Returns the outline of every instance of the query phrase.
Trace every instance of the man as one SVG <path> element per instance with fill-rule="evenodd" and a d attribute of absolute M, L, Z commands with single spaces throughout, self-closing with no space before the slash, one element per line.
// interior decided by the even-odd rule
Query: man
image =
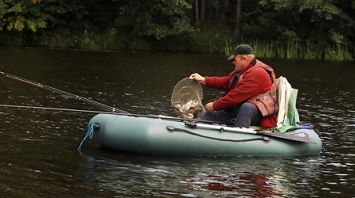
<path fill-rule="evenodd" d="M 249 100 L 262 94 L 269 91 L 275 79 L 275 74 L 272 68 L 264 63 L 256 59 L 253 50 L 249 44 L 241 44 L 236 47 L 233 54 L 227 59 L 233 61 L 234 66 L 234 70 L 226 76 L 222 77 L 204 77 L 197 73 L 191 74 L 190 79 L 195 80 L 200 83 L 212 88 L 225 90 L 227 94 L 213 102 L 210 102 L 205 105 L 206 112 L 203 114 L 202 119 L 222 122 L 226 122 L 232 119 L 235 121 L 235 126 L 240 127 L 258 126 L 262 125 L 265 128 L 270 128 L 276 125 L 276 116 L 271 116 L 263 117 L 256 105 L 248 101 Z"/>

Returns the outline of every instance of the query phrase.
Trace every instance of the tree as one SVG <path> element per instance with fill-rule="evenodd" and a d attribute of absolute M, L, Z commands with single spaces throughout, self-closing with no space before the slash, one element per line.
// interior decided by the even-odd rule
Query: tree
<path fill-rule="evenodd" d="M 203 24 L 205 22 L 206 14 L 206 4 L 205 0 L 201 0 L 200 13 L 200 19 Z"/>
<path fill-rule="evenodd" d="M 39 1 L 34 0 L 32 1 L 20 1 L 0 0 L 0 14 L 1 22 L 0 26 L 1 30 L 16 31 L 31 30 L 29 31 L 35 32 L 39 29 L 47 27 L 47 21 L 50 16 L 40 12 L 41 6 L 39 5 Z"/>
<path fill-rule="evenodd" d="M 183 0 L 171 0 L 149 1 L 131 0 L 127 0 L 119 7 L 118 14 L 115 19 L 116 21 L 116 26 L 119 30 L 119 32 L 124 33 L 138 37 L 142 37 L 147 36 L 156 39 L 160 39 L 164 38 L 168 36 L 177 35 L 187 32 L 191 32 L 193 29 L 190 24 L 188 17 L 186 15 L 186 10 L 191 9 L 191 5 Z"/>
<path fill-rule="evenodd" d="M 353 21 L 344 13 L 342 9 L 338 7 L 330 1 L 322 0 L 309 1 L 307 0 L 298 1 L 292 0 L 263 0 L 259 2 L 263 9 L 264 14 L 258 15 L 257 25 L 261 28 L 259 30 L 263 32 L 262 34 L 265 35 L 265 33 L 274 39 L 278 38 L 282 41 L 298 41 L 307 40 L 320 46 L 333 45 L 343 45 L 347 43 L 346 37 L 349 37 L 344 34 L 345 29 L 340 30 L 338 26 L 346 26 L 344 28 L 349 28 Z M 259 39 L 263 37 L 258 34 Z"/>
<path fill-rule="evenodd" d="M 194 0 L 194 4 L 195 16 L 195 26 L 198 27 L 199 25 L 199 15 L 200 17 L 199 8 L 199 0 Z"/>
<path fill-rule="evenodd" d="M 236 42 L 239 42 L 240 40 L 240 36 L 241 16 L 241 12 L 242 0 L 237 0 L 236 11 L 236 24 L 235 28 L 234 35 Z"/>

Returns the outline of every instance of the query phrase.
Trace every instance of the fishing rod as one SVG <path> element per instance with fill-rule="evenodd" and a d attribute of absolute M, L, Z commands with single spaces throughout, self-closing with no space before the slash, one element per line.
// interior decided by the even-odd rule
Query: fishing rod
<path fill-rule="evenodd" d="M 67 98 L 71 98 L 76 99 L 101 108 L 106 110 L 110 112 L 126 113 L 128 113 L 124 111 L 119 109 L 90 99 L 77 95 L 58 89 L 50 86 L 33 81 L 17 76 L 0 71 L 0 75 L 4 76 L 8 78 L 22 82 L 28 84 L 54 92 L 66 97 Z"/>
<path fill-rule="evenodd" d="M 4 104 L 0 104 L 0 107 L 5 108 L 9 108 L 26 109 L 41 110 L 58 111 L 74 112 L 81 113 L 91 113 L 95 114 L 104 113 L 115 113 L 113 112 L 107 112 L 91 110 L 76 109 L 68 108 L 59 108 L 51 107 L 35 106 L 17 105 Z"/>
<path fill-rule="evenodd" d="M 90 113 L 97 114 L 102 113 L 119 115 L 123 115 L 139 117 L 144 117 L 162 119 L 178 121 L 186 121 L 186 119 L 161 115 L 155 115 L 133 114 L 107 105 L 87 98 L 70 93 L 50 86 L 46 85 L 33 81 L 17 76 L 0 71 L 0 75 L 19 81 L 38 87 L 57 93 L 68 98 L 72 98 L 89 103 L 90 104 L 104 109 L 107 111 L 97 111 L 77 109 L 59 108 L 31 106 L 9 105 L 0 105 L 0 107 L 12 108 L 35 109 L 47 110 L 60 111 L 66 111 L 86 113 Z M 190 119 L 189 121 L 209 123 L 222 124 L 214 121 Z"/>
<path fill-rule="evenodd" d="M 213 124 L 222 124 L 222 123 L 214 121 L 205 120 L 191 119 L 187 120 L 182 118 L 163 115 L 143 114 L 137 114 L 125 112 L 113 112 L 89 110 L 82 109 L 62 108 L 47 107 L 39 106 L 34 106 L 18 105 L 4 104 L 0 104 L 0 107 L 5 108 L 29 109 L 38 110 L 60 111 L 73 112 L 82 113 L 103 114 L 123 115 L 137 117 L 155 118 L 157 119 L 168 120 L 186 122 L 186 121 L 193 122 L 197 122 Z"/>

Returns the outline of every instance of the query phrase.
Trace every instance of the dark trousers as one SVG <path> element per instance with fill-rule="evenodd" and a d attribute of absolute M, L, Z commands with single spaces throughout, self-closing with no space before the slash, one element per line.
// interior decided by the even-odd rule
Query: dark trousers
<path fill-rule="evenodd" d="M 259 126 L 261 125 L 261 121 L 262 117 L 261 113 L 254 104 L 247 102 L 244 103 L 238 106 L 225 110 L 209 112 L 205 112 L 202 116 L 201 120 L 207 120 L 221 122 L 230 122 L 230 120 L 235 119 L 234 125 L 237 127 L 242 127 Z"/>

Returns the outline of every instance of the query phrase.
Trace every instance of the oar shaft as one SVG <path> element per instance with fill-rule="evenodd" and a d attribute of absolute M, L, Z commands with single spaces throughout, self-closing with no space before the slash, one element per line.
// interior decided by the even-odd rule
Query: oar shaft
<path fill-rule="evenodd" d="M 199 123 L 197 123 L 192 126 L 198 128 L 210 129 L 215 130 L 232 132 L 239 133 L 246 133 L 264 136 L 270 137 L 278 139 L 286 140 L 290 141 L 306 143 L 313 143 L 309 138 L 307 134 L 304 134 L 304 137 L 294 135 L 286 134 L 275 133 L 262 131 L 256 131 L 252 129 L 248 128 L 227 127 L 226 126 L 214 125 Z"/>
<path fill-rule="evenodd" d="M 197 123 L 196 126 L 197 128 L 212 129 L 222 131 L 236 132 L 243 133 L 257 134 L 257 132 L 255 130 L 248 128 L 229 127 L 228 126 L 214 125 L 199 123 Z"/>

